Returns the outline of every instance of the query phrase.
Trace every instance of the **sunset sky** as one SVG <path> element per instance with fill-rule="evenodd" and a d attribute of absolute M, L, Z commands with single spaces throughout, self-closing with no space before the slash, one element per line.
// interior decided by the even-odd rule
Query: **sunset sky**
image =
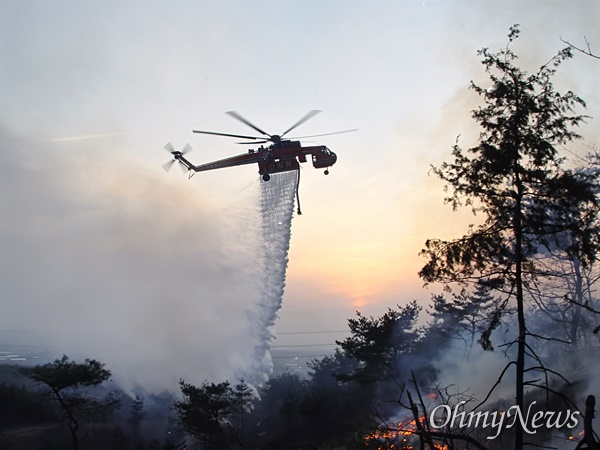
<path fill-rule="evenodd" d="M 357 308 L 372 316 L 416 298 L 425 306 L 436 287 L 425 290 L 416 273 L 425 262 L 418 254 L 427 238 L 459 236 L 475 218 L 443 205 L 443 184 L 428 174 L 430 167 L 447 160 L 458 134 L 465 149 L 474 143 L 478 133 L 469 112 L 481 103 L 469 86 L 470 79 L 486 86 L 487 80 L 477 50 L 485 46 L 495 51 L 506 45 L 509 27 L 519 23 L 522 32 L 514 47 L 523 68 L 534 72 L 564 46 L 560 37 L 600 54 L 600 1 L 459 1 L 311 2 L 307 1 L 219 2 L 21 2 L 1 1 L 1 17 L 2 247 L 1 330 L 4 343 L 17 332 L 32 333 L 31 341 L 74 352 L 91 353 L 133 379 L 154 361 L 170 364 L 193 355 L 207 361 L 200 376 L 224 376 L 243 354 L 245 291 L 253 275 L 252 237 L 248 221 L 257 219 L 258 174 L 254 165 L 197 174 L 190 181 L 175 168 L 167 175 L 160 166 L 170 158 L 162 148 L 169 140 L 178 148 L 189 142 L 194 149 L 188 159 L 197 164 L 247 151 L 233 139 L 191 133 L 192 128 L 248 135 L 253 131 L 223 113 L 233 109 L 273 135 L 281 133 L 311 109 L 323 111 L 290 134 L 309 135 L 359 128 L 353 133 L 310 139 L 307 145 L 325 144 L 339 156 L 328 177 L 308 164 L 303 167 L 300 192 L 303 215 L 294 217 L 285 295 L 276 330 L 281 336 L 276 345 L 323 344 L 345 336 L 285 333 L 342 329 Z M 585 138 L 567 149 L 582 156 L 600 137 L 600 61 L 578 53 L 560 68 L 554 84 L 559 91 L 573 90 L 587 102 L 588 123 L 579 131 Z M 155 359 L 146 356 L 130 371 L 132 356 L 157 352 Z M 189 362 L 182 375 L 196 373 L 199 367 Z M 164 376 L 168 383 L 183 376 L 178 373 Z M 131 349 L 114 356 L 115 345 Z"/>

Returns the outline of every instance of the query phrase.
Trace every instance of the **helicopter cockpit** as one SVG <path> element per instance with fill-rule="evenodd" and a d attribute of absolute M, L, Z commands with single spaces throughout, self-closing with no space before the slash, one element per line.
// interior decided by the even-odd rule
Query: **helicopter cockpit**
<path fill-rule="evenodd" d="M 312 157 L 313 167 L 318 168 L 326 168 L 331 166 L 335 163 L 337 159 L 337 155 L 325 146 L 321 146 L 319 150 L 312 153 Z"/>

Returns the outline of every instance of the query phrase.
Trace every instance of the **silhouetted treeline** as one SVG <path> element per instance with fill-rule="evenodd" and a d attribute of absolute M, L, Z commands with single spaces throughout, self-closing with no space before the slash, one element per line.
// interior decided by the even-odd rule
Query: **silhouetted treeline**
<path fill-rule="evenodd" d="M 445 333 L 460 333 L 458 325 L 451 330 L 447 324 L 443 334 L 435 321 L 425 327 L 417 324 L 420 308 L 413 302 L 408 305 L 388 310 L 381 318 L 367 317 L 360 314 L 348 321 L 352 336 L 341 342 L 333 355 L 310 361 L 307 377 L 290 372 L 273 377 L 262 386 L 252 388 L 242 380 L 209 382 L 196 386 L 181 380 L 181 399 L 169 394 L 155 395 L 140 393 L 133 398 L 104 384 L 86 392 L 86 398 L 105 398 L 109 392 L 115 401 L 109 410 L 98 411 L 80 419 L 78 448 L 91 449 L 106 447 L 127 449 L 166 448 L 175 444 L 206 449 L 237 448 L 248 449 L 325 448 L 364 448 L 363 437 L 373 432 L 382 419 L 397 409 L 398 382 L 415 373 L 421 374 L 423 386 L 435 382 L 437 370 L 433 360 L 450 340 Z M 72 363 L 65 357 L 52 363 L 34 368 L 21 369 L 1 365 L 4 382 L 0 387 L 0 405 L 1 423 L 2 448 L 71 448 L 67 427 L 70 418 L 61 413 L 61 405 L 44 386 L 32 383 L 25 375 L 54 370 L 50 384 L 56 381 L 56 371 L 67 371 Z M 78 398 L 78 391 L 65 392 L 65 397 Z M 76 385 L 76 381 L 67 373 L 69 382 Z"/>
<path fill-rule="evenodd" d="M 429 306 L 428 320 L 424 325 L 417 302 L 391 309 L 379 317 L 369 317 L 359 314 L 348 322 L 351 335 L 338 343 L 339 347 L 333 355 L 310 361 L 308 378 L 289 373 L 272 378 L 252 396 L 243 380 L 233 384 L 227 381 L 217 383 L 205 381 L 200 387 L 180 381 L 183 399 L 174 403 L 174 411 L 181 427 L 189 433 L 191 440 L 199 449 L 322 449 L 335 448 L 420 449 L 433 448 L 462 449 L 467 448 L 508 449 L 515 433 L 511 427 L 501 430 L 497 438 L 489 440 L 490 428 L 452 426 L 433 429 L 427 419 L 434 407 L 467 404 L 461 411 L 502 412 L 514 405 L 514 398 L 494 391 L 494 384 L 501 374 L 491 370 L 484 380 L 473 365 L 473 375 L 459 367 L 472 365 L 485 352 L 501 361 L 511 355 L 504 343 L 512 341 L 517 326 L 507 318 L 496 314 L 499 301 L 481 286 L 472 292 L 465 290 L 455 295 L 434 295 Z M 533 414 L 552 412 L 563 415 L 557 426 L 542 426 L 527 439 L 540 447 L 557 438 L 563 443 L 578 442 L 583 427 L 567 427 L 566 417 L 581 408 L 588 389 L 595 389 L 593 381 L 597 368 L 598 343 L 573 353 L 573 345 L 565 342 L 554 342 L 547 345 L 546 354 L 553 362 L 564 361 L 568 363 L 547 376 L 548 389 L 528 393 L 526 401 L 531 407 L 530 421 Z M 474 382 L 489 386 L 489 398 L 477 397 L 469 390 Z M 532 309 L 528 318 L 533 324 L 546 314 Z"/>
<path fill-rule="evenodd" d="M 172 393 L 144 394 L 132 398 L 109 382 L 99 386 L 64 392 L 65 404 L 81 408 L 72 413 L 78 422 L 77 439 L 75 445 L 64 408 L 46 385 L 28 378 L 24 372 L 35 368 L 4 364 L 0 366 L 0 450 L 36 449 L 43 450 L 62 450 L 76 448 L 89 450 L 120 449 L 126 450 L 149 449 L 175 449 L 179 443 L 184 441 L 184 433 L 175 423 L 171 408 L 175 397 Z M 81 372 L 64 370 L 63 375 L 74 383 L 81 381 Z M 58 363 L 63 360 L 58 360 L 46 366 L 63 369 Z M 100 405 L 96 399 L 107 399 L 111 402 Z M 76 369 L 83 364 L 75 364 Z"/>
<path fill-rule="evenodd" d="M 273 377 L 262 386 L 253 387 L 241 380 L 205 381 L 199 386 L 180 380 L 180 393 L 155 395 L 141 392 L 129 397 L 108 382 L 84 391 L 86 400 L 112 398 L 109 409 L 92 409 L 90 414 L 80 417 L 77 446 L 81 449 L 251 449 L 262 450 L 356 448 L 420 448 L 421 435 L 414 425 L 413 410 L 420 416 L 436 405 L 454 405 L 463 400 L 475 404 L 468 387 L 475 379 L 452 379 L 450 361 L 460 364 L 471 364 L 470 358 L 486 349 L 501 360 L 507 350 L 493 352 L 492 348 L 500 346 L 515 329 L 514 324 L 501 317 L 490 332 L 489 324 L 499 301 L 483 288 L 452 295 L 433 295 L 426 314 L 416 302 L 390 309 L 378 318 L 359 314 L 348 320 L 350 336 L 340 341 L 334 354 L 310 362 L 307 376 L 289 372 Z M 66 420 L 60 405 L 43 386 L 26 378 L 33 370 L 1 365 L 0 370 L 0 447 L 4 449 L 73 449 Z M 557 361 L 569 361 L 570 368 L 552 382 L 553 393 L 546 400 L 542 394 L 528 397 L 528 402 L 538 401 L 536 408 L 573 409 L 563 398 L 571 398 L 574 405 L 587 389 L 598 344 L 582 348 L 558 342 L 546 347 L 546 354 Z M 476 439 L 478 433 L 462 434 L 447 432 L 447 448 L 464 448 L 462 439 Z M 488 401 L 488 409 L 505 409 L 513 400 L 494 395 Z M 65 365 L 67 357 L 46 365 L 46 371 L 76 368 L 86 364 Z M 480 436 L 488 449 L 505 448 L 507 430 L 498 441 L 490 442 Z M 544 327 L 546 315 L 532 309 L 530 317 Z M 549 430 L 542 430 L 536 437 L 541 446 Z M 565 439 L 577 438 L 564 428 L 553 433 L 563 433 Z M 79 390 L 65 392 L 65 397 L 78 398 Z M 69 373 L 68 380 L 77 388 L 77 377 Z M 487 381 L 491 388 L 499 373 Z M 104 370 L 104 364 L 95 366 Z"/>

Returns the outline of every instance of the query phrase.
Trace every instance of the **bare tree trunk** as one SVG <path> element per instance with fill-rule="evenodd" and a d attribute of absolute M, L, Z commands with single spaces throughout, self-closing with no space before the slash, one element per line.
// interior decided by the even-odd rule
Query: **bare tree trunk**
<path fill-rule="evenodd" d="M 79 440 L 77 434 L 79 427 L 78 421 L 70 407 L 67 404 L 61 395 L 59 389 L 52 388 L 52 392 L 53 392 L 57 400 L 63 409 L 66 414 L 68 418 L 68 427 L 71 434 L 72 441 L 73 445 L 73 450 L 78 450 Z"/>
<path fill-rule="evenodd" d="M 584 305 L 585 303 L 583 296 L 583 279 L 581 271 L 581 265 L 578 257 L 573 255 L 573 265 L 575 280 L 575 300 L 578 305 Z M 578 306 L 575 306 L 573 316 L 571 323 L 570 338 L 571 344 L 576 350 L 578 347 L 578 332 L 580 320 L 581 320 L 582 308 Z"/>
<path fill-rule="evenodd" d="M 595 396 L 589 395 L 587 398 L 585 403 L 586 407 L 584 415 L 584 435 L 582 440 L 578 444 L 575 450 L 577 450 L 585 448 L 589 450 L 600 450 L 600 443 L 596 440 L 594 432 L 592 427 L 592 423 L 595 413 Z M 584 444 L 587 447 L 583 447 Z"/>
<path fill-rule="evenodd" d="M 524 386 L 526 339 L 526 330 L 524 306 L 523 279 L 522 269 L 523 263 L 523 240 L 522 217 L 522 205 L 523 191 L 518 164 L 515 164 L 515 182 L 517 190 L 513 227 L 515 238 L 515 276 L 517 309 L 518 329 L 516 370 L 516 405 L 521 413 L 524 409 Z M 523 446 L 523 428 L 521 423 L 518 419 L 515 423 L 515 450 L 522 450 Z"/>
<path fill-rule="evenodd" d="M 524 313 L 524 301 L 523 297 L 521 265 L 520 262 L 517 262 L 517 277 L 516 275 L 518 327 L 519 329 L 516 368 L 516 405 L 519 411 L 524 412 L 524 384 L 525 362 L 525 341 L 526 333 Z M 522 450 L 523 446 L 523 430 L 520 420 L 515 421 L 515 450 Z"/>

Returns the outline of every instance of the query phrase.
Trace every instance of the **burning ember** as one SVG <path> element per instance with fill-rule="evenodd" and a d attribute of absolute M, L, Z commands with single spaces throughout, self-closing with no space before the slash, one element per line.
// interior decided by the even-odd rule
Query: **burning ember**
<path fill-rule="evenodd" d="M 583 430 L 576 436 L 574 436 L 572 435 L 567 438 L 572 441 L 577 439 L 578 441 L 578 438 L 582 438 L 584 435 L 584 430 Z"/>
<path fill-rule="evenodd" d="M 399 422 L 394 426 L 380 427 L 371 434 L 363 437 L 367 448 L 374 448 L 378 450 L 414 450 L 419 440 L 417 423 L 415 419 Z M 430 446 L 424 447 L 431 450 L 448 450 L 448 446 L 444 444 L 434 444 L 433 449 Z M 418 419 L 421 424 L 426 419 L 422 417 Z"/>

